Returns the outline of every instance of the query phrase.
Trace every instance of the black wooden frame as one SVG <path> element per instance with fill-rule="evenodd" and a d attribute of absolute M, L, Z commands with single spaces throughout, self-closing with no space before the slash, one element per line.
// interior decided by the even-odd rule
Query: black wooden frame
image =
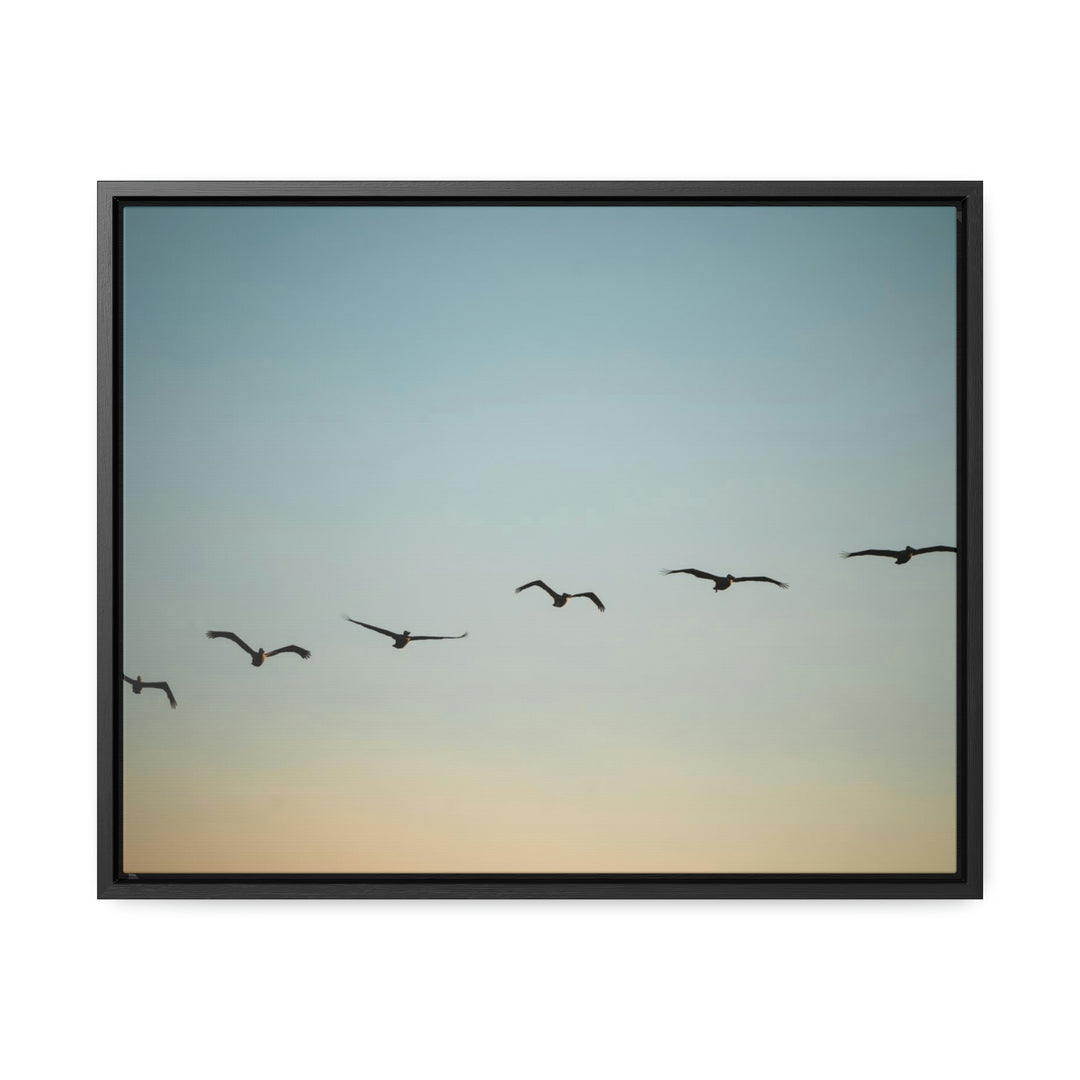
<path fill-rule="evenodd" d="M 977 898 L 982 895 L 982 187 L 981 181 L 847 182 L 101 182 L 98 186 L 98 630 L 98 894 L 99 898 Z M 123 206 L 154 204 L 241 204 L 500 204 L 954 205 L 957 211 L 957 536 L 959 541 L 957 677 L 957 874 L 608 874 L 126 875 L 120 872 L 122 795 L 120 667 L 122 634 L 121 571 L 122 275 L 121 224 Z"/>

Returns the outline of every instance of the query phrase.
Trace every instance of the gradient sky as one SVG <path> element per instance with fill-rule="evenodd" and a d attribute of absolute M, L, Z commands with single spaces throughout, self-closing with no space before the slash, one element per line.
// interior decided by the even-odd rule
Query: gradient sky
<path fill-rule="evenodd" d="M 955 556 L 933 553 L 900 568 L 883 559 L 840 560 L 839 551 L 955 542 L 955 216 L 952 207 L 556 207 L 137 207 L 124 214 L 124 671 L 170 682 L 181 706 L 172 713 L 160 693 L 124 694 L 124 870 L 134 872 L 948 872 L 955 869 Z M 206 629 L 233 630 L 255 647 L 301 643 L 313 657 L 279 656 L 257 670 L 233 643 L 205 639 Z M 750 582 L 715 595 L 709 583 L 658 571 L 681 566 L 788 580 L 790 591 Z M 514 587 L 538 577 L 564 591 L 596 590 L 609 608 L 602 616 L 584 599 L 557 611 L 538 589 L 514 596 Z M 470 637 L 392 650 L 389 640 L 342 621 L 344 614 L 396 630 Z"/>

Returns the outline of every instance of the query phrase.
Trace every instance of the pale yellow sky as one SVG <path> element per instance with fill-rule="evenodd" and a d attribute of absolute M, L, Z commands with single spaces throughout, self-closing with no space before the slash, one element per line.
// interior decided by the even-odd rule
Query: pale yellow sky
<path fill-rule="evenodd" d="M 339 744 L 318 761 L 303 744 L 275 748 L 292 766 L 244 771 L 176 759 L 155 766 L 137 756 L 125 786 L 125 871 L 146 873 L 251 872 L 952 872 L 955 868 L 955 833 L 951 823 L 953 792 L 947 775 L 930 785 L 919 772 L 898 777 L 890 765 L 791 758 L 712 760 L 676 752 L 664 741 L 615 750 L 609 745 L 579 745 L 570 762 L 499 755 Z"/>

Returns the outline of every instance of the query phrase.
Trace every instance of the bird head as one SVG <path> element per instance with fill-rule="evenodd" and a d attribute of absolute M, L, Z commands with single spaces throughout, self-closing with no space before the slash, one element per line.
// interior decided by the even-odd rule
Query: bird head
<path fill-rule="evenodd" d="M 411 632 L 407 630 L 403 630 L 403 636 L 407 638 L 411 636 Z"/>
<path fill-rule="evenodd" d="M 916 550 L 910 545 L 906 545 L 904 550 L 908 553 L 912 553 Z"/>

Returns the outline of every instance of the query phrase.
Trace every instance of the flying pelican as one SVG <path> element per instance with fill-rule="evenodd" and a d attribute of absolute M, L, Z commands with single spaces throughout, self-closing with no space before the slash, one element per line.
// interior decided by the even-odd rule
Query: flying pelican
<path fill-rule="evenodd" d="M 140 674 L 134 679 L 122 674 L 123 680 L 131 685 L 134 694 L 139 695 L 145 688 L 158 689 L 163 690 L 169 700 L 170 706 L 174 710 L 177 706 L 177 702 L 167 682 L 163 681 L 155 682 L 144 682 Z"/>
<path fill-rule="evenodd" d="M 407 629 L 399 634 L 391 631 L 344 616 L 348 621 L 394 639 L 393 649 L 404 649 L 411 641 L 434 640 L 455 640 L 469 636 L 467 632 L 461 635 L 449 636 L 412 635 Z"/>
<path fill-rule="evenodd" d="M 767 582 L 772 583 L 784 589 L 789 588 L 789 584 L 764 576 L 755 576 L 737 577 L 729 573 L 719 576 L 691 568 L 686 568 L 677 570 L 662 570 L 661 573 L 666 575 L 677 574 L 689 574 L 699 578 L 714 581 L 713 591 L 717 592 L 727 590 L 733 583 L 750 581 Z"/>
<path fill-rule="evenodd" d="M 915 555 L 940 551 L 957 553 L 957 548 L 953 546 L 939 545 L 916 549 L 909 545 L 899 551 L 880 549 L 870 549 L 854 552 L 842 552 L 841 556 L 845 558 L 860 556 L 882 556 L 895 559 L 895 565 L 907 564 Z"/>
<path fill-rule="evenodd" d="M 311 654 L 309 650 L 296 645 L 289 645 L 268 652 L 260 647 L 258 651 L 254 650 L 235 634 L 227 631 L 207 631 L 206 636 L 211 639 L 220 638 L 226 638 L 238 644 L 251 658 L 251 665 L 255 667 L 261 667 L 267 658 L 276 655 L 289 652 L 297 654 L 305 660 L 309 658 Z"/>
<path fill-rule="evenodd" d="M 575 594 L 557 593 L 541 580 L 538 579 L 514 589 L 516 594 L 534 586 L 538 586 L 545 590 L 552 598 L 554 607 L 559 608 L 565 606 L 570 598 L 583 597 L 590 599 L 596 606 L 600 612 L 605 612 L 605 606 L 594 592 L 586 592 Z"/>

